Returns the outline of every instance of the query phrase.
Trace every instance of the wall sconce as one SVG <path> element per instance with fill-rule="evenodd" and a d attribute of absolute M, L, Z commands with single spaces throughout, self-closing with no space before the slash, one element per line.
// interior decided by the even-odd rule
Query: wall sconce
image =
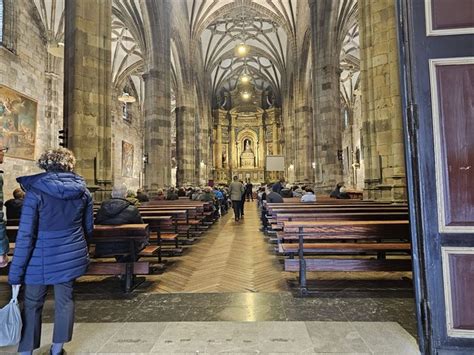
<path fill-rule="evenodd" d="M 314 162 L 312 162 L 312 168 L 315 169 L 316 169 L 316 163 Z"/>
<path fill-rule="evenodd" d="M 143 160 L 143 162 L 145 165 L 149 163 L 149 158 L 148 153 L 145 153 L 142 158 Z"/>
<path fill-rule="evenodd" d="M 294 165 L 292 164 L 290 164 L 288 168 L 290 170 L 294 170 Z"/>

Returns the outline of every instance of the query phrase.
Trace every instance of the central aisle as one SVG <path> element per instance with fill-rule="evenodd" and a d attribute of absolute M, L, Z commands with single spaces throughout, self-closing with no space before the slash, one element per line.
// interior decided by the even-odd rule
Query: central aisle
<path fill-rule="evenodd" d="M 245 217 L 239 222 L 234 221 L 232 209 L 223 217 L 193 245 L 185 251 L 182 257 L 170 259 L 170 264 L 163 274 L 159 276 L 157 286 L 154 292 L 164 293 L 187 292 L 212 293 L 227 292 L 279 292 L 288 290 L 284 272 L 274 253 L 271 252 L 271 246 L 259 231 L 259 220 L 256 202 L 245 202 Z"/>

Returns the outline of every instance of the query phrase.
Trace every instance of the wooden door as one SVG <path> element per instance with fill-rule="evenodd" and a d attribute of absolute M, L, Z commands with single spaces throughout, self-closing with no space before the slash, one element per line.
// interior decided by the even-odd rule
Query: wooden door
<path fill-rule="evenodd" d="M 407 174 L 413 242 L 414 281 L 415 285 L 421 350 L 427 354 L 474 354 L 474 0 L 398 0 L 400 53 L 403 100 L 405 112 L 404 123 L 407 163 Z"/>

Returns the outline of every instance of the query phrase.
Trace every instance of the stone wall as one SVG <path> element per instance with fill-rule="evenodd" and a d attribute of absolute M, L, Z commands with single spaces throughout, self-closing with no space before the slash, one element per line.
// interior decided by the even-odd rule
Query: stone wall
<path fill-rule="evenodd" d="M 143 183 L 143 154 L 144 132 L 142 112 L 139 101 L 128 105 L 129 114 L 131 118 L 129 122 L 123 119 L 123 103 L 118 101 L 117 97 L 122 91 L 117 89 L 112 96 L 112 155 L 113 177 L 114 184 L 125 184 L 129 190 L 136 191 Z M 133 163 L 131 175 L 125 167 L 122 144 L 123 142 L 130 143 L 133 147 Z"/>
<path fill-rule="evenodd" d="M 10 196 L 12 190 L 17 187 L 16 177 L 41 172 L 37 167 L 34 160 L 46 149 L 52 145 L 53 132 L 51 127 L 60 127 L 59 116 L 62 122 L 61 114 L 55 116 L 54 121 L 48 122 L 45 118 L 48 98 L 47 79 L 45 72 L 47 68 L 47 56 L 45 36 L 36 13 L 33 2 L 25 0 L 14 1 L 16 14 L 14 26 L 16 30 L 16 49 L 12 52 L 0 46 L 0 84 L 15 90 L 22 94 L 38 101 L 38 107 L 35 157 L 30 160 L 19 159 L 11 157 L 7 153 L 4 164 L 1 168 L 4 172 L 4 190 L 6 199 Z M 58 92 L 53 94 L 62 97 L 62 84 L 58 84 L 57 88 Z"/>
<path fill-rule="evenodd" d="M 363 190 L 364 186 L 364 159 L 362 146 L 363 142 L 361 129 L 362 131 L 361 102 L 359 95 L 355 100 L 349 120 L 349 124 L 344 130 L 342 134 L 343 166 L 344 164 L 343 173 L 343 181 L 346 187 L 359 190 Z M 359 159 L 359 163 L 358 166 L 356 160 L 357 154 L 357 149 L 360 152 L 358 153 Z"/>
<path fill-rule="evenodd" d="M 359 4 L 359 15 L 361 39 L 361 80 L 362 102 L 363 132 L 365 164 L 365 198 L 394 201 L 401 201 L 406 200 L 404 147 L 400 91 L 397 34 L 396 10 L 394 2 L 390 0 L 382 0 L 375 2 L 367 0 L 361 0 Z"/>

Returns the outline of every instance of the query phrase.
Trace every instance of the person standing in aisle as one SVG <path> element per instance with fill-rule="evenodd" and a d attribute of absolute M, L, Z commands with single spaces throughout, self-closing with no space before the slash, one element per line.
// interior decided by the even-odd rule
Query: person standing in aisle
<path fill-rule="evenodd" d="M 232 206 L 234 210 L 235 221 L 239 221 L 241 217 L 241 203 L 242 197 L 244 193 L 244 187 L 242 183 L 238 181 L 238 177 L 234 175 L 233 180 L 229 187 L 229 192 L 230 198 L 232 202 Z"/>
<path fill-rule="evenodd" d="M 249 178 L 245 187 L 245 194 L 247 201 L 253 201 L 253 185 L 250 181 L 250 179 Z"/>

